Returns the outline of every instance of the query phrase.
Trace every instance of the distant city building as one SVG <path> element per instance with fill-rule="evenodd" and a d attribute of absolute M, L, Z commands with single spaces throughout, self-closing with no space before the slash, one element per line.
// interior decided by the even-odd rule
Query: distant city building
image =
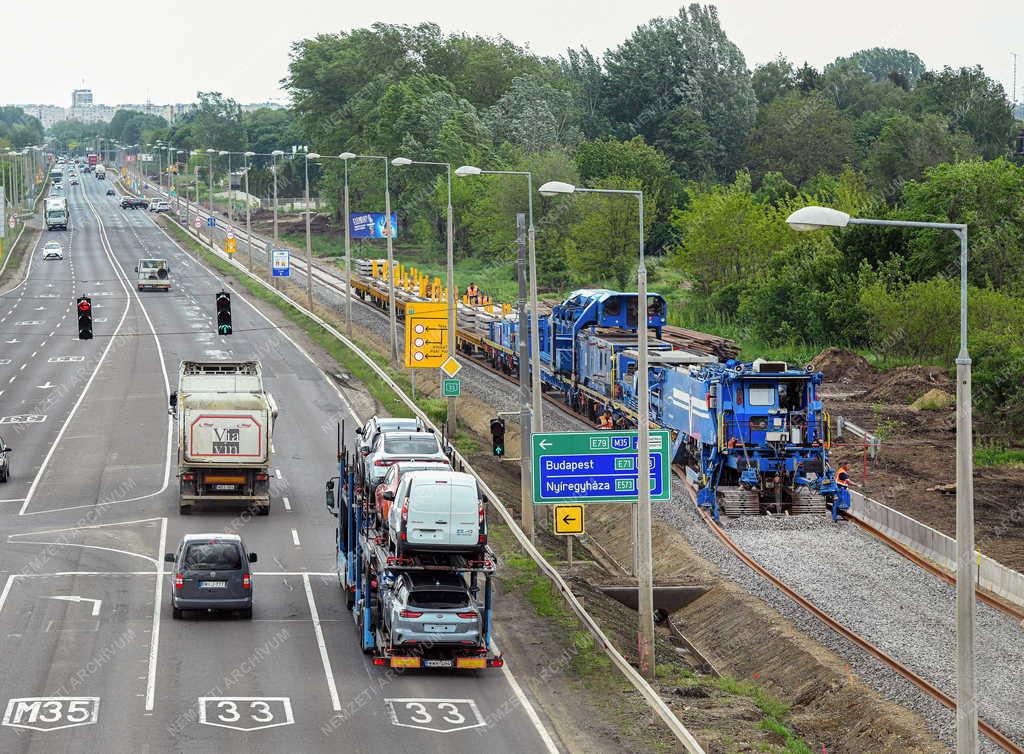
<path fill-rule="evenodd" d="M 72 103 L 71 107 L 75 109 L 91 107 L 93 103 L 93 95 L 91 89 L 76 89 L 72 91 Z"/>

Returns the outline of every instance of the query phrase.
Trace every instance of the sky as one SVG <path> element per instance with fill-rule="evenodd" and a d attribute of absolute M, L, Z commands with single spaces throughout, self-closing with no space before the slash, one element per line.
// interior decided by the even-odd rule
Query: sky
<path fill-rule="evenodd" d="M 70 91 L 83 85 L 93 90 L 97 104 L 190 102 L 198 90 L 221 92 L 243 103 L 288 98 L 278 82 L 286 75 L 292 42 L 311 36 L 366 26 L 378 21 L 400 24 L 433 21 L 447 32 L 464 32 L 487 36 L 502 35 L 543 55 L 558 55 L 567 48 L 585 46 L 598 55 L 620 43 L 639 25 L 656 16 L 674 15 L 682 4 L 677 0 L 518 0 L 512 3 L 474 0 L 390 0 L 386 3 L 321 0 L 222 2 L 179 0 L 172 4 L 151 3 L 127 4 L 110 0 L 50 0 L 18 3 L 16 14 L 5 13 L 5 32 L 0 41 L 0 103 L 70 104 Z M 919 54 L 929 68 L 980 64 L 1010 92 L 1012 52 L 1024 54 L 1020 3 L 998 0 L 972 2 L 883 0 L 834 1 L 830 0 L 721 0 L 716 3 L 726 33 L 739 46 L 751 68 L 782 53 L 797 63 L 807 61 L 819 68 L 841 55 L 872 46 L 907 48 Z M 1018 93 L 1024 88 L 1024 59 L 1019 58 Z M 9 75 L 14 69 L 31 75 Z"/>

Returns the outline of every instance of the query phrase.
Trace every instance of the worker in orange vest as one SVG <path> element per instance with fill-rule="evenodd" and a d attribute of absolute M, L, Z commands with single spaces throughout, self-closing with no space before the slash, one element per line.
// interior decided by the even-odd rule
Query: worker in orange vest
<path fill-rule="evenodd" d="M 467 297 L 470 304 L 475 304 L 479 303 L 479 289 L 475 283 L 470 283 L 467 289 Z"/>
<path fill-rule="evenodd" d="M 852 483 L 849 471 L 849 464 L 845 461 L 839 464 L 835 477 L 837 492 L 832 509 L 832 519 L 834 522 L 838 520 L 838 514 L 840 510 L 848 510 L 851 504 L 851 500 L 849 491 L 849 487 Z"/>
<path fill-rule="evenodd" d="M 610 412 L 606 409 L 601 415 L 599 421 L 598 428 L 602 430 L 609 430 L 614 429 L 614 426 Z"/>

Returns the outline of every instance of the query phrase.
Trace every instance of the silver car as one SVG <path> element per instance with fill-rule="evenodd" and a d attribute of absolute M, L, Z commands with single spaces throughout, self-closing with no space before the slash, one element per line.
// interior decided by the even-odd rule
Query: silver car
<path fill-rule="evenodd" d="M 477 646 L 481 643 L 482 629 L 481 613 L 469 592 L 462 576 L 454 573 L 413 571 L 400 573 L 389 588 L 382 589 L 384 623 L 394 645 L 450 645 Z"/>
<path fill-rule="evenodd" d="M 176 552 L 166 553 L 164 561 L 174 563 L 174 585 L 171 591 L 172 615 L 174 619 L 182 619 L 184 610 L 237 610 L 246 619 L 252 618 L 253 592 L 250 564 L 257 562 L 257 553 L 247 551 L 240 537 L 234 534 L 204 533 L 185 535 Z"/>
<path fill-rule="evenodd" d="M 436 436 L 432 432 L 421 431 L 415 432 L 399 431 L 380 433 L 366 458 L 366 479 L 369 491 L 373 491 L 382 480 L 388 468 L 396 462 L 418 460 L 445 462 L 449 460 Z"/>
<path fill-rule="evenodd" d="M 383 432 L 406 430 L 407 431 L 416 431 L 424 428 L 420 420 L 416 418 L 386 417 L 373 416 L 366 424 L 354 430 L 359 438 L 357 442 L 359 453 L 365 457 L 376 441 L 378 436 Z"/>

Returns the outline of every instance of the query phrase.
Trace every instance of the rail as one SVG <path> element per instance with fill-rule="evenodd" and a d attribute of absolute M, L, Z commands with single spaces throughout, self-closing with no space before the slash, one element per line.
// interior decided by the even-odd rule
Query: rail
<path fill-rule="evenodd" d="M 554 584 L 565 601 L 601 648 L 690 754 L 705 754 L 702 747 L 654 689 L 621 654 L 575 596 L 568 584 L 521 530 L 510 512 L 497 495 L 480 477 L 466 458 L 455 449 L 455 457 L 469 473 L 476 477 L 482 492 L 507 525 L 519 544 L 541 570 Z M 239 271 L 288 303 L 316 323 L 360 358 L 402 401 L 425 425 L 437 430 L 430 418 L 419 408 L 377 363 L 334 327 L 304 306 L 282 292 L 215 247 L 201 241 L 204 246 Z"/>

